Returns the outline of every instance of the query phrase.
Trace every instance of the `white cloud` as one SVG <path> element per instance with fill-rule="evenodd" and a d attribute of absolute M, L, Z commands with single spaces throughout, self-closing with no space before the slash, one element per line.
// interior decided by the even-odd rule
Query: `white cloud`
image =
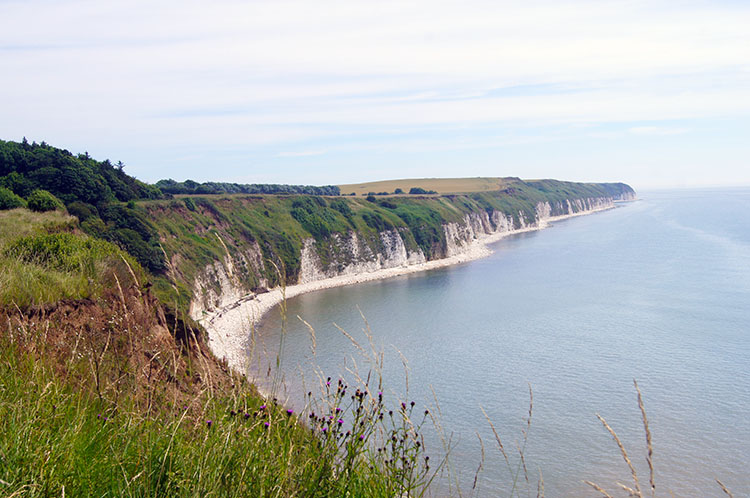
<path fill-rule="evenodd" d="M 638 127 L 633 127 L 628 129 L 628 132 L 635 135 L 667 136 L 672 135 L 678 135 L 690 132 L 688 128 L 669 127 L 649 126 L 640 126 Z"/>
<path fill-rule="evenodd" d="M 25 134 L 54 143 L 55 138 L 67 143 L 128 141 L 133 144 L 172 147 L 200 143 L 216 147 L 275 144 L 279 157 L 301 157 L 346 144 L 352 138 L 420 131 L 437 126 L 456 127 L 582 125 L 629 122 L 625 135 L 678 135 L 690 131 L 681 124 L 662 126 L 651 122 L 750 115 L 750 6 L 737 3 L 628 0 L 563 2 L 547 0 L 525 2 L 486 0 L 467 2 L 435 0 L 366 2 L 358 1 L 163 1 L 68 1 L 0 2 L 0 52 L 4 64 L 0 90 L 4 98 L 0 136 L 11 139 Z"/>

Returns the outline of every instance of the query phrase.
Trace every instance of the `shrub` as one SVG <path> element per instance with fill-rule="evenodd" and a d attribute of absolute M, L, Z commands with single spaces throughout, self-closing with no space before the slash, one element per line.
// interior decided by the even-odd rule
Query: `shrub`
<path fill-rule="evenodd" d="M 41 212 L 51 211 L 64 208 L 62 202 L 49 192 L 45 190 L 38 189 L 33 191 L 30 195 L 27 201 L 28 208 L 34 211 Z"/>
<path fill-rule="evenodd" d="M 409 192 L 409 194 L 437 194 L 437 192 L 433 190 L 426 190 L 422 188 L 418 187 L 412 187 Z"/>
<path fill-rule="evenodd" d="M 12 209 L 20 207 L 24 207 L 26 204 L 22 198 L 15 194 L 10 190 L 4 187 L 0 187 L 0 210 L 5 210 Z"/>
<path fill-rule="evenodd" d="M 38 264 L 53 269 L 70 271 L 92 266 L 94 262 L 116 254 L 116 248 L 104 241 L 91 238 L 83 238 L 70 233 L 55 233 L 21 238 L 12 243 L 6 250 L 6 255 L 14 257 L 26 262 Z"/>
<path fill-rule="evenodd" d="M 69 214 L 77 217 L 81 223 L 93 217 L 99 217 L 98 210 L 92 205 L 80 201 L 76 201 L 66 206 Z"/>
<path fill-rule="evenodd" d="M 196 207 L 195 204 L 191 198 L 187 197 L 183 199 L 183 201 L 187 209 L 191 211 L 196 211 Z"/>
<path fill-rule="evenodd" d="M 352 217 L 352 212 L 351 208 L 348 203 L 349 202 L 339 199 L 335 199 L 337 200 L 332 201 L 330 207 L 336 210 L 342 214 L 346 217 Z"/>

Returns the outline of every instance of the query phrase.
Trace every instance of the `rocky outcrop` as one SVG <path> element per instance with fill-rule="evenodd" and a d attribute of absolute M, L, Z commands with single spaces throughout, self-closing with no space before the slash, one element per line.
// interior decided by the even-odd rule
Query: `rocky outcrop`
<path fill-rule="evenodd" d="M 252 274 L 258 276 L 263 274 L 264 263 L 260 247 L 256 243 L 250 245 L 249 249 L 231 258 L 228 250 L 223 260 L 214 262 L 203 269 L 194 281 L 192 290 L 193 296 L 189 310 L 190 316 L 194 319 L 199 319 L 207 312 L 226 307 L 252 297 L 252 293 L 248 294 L 247 275 Z M 261 277 L 255 289 L 267 287 L 267 282 Z"/>
<path fill-rule="evenodd" d="M 301 268 L 298 283 L 307 283 L 337 276 L 366 273 L 384 269 L 421 263 L 426 261 L 425 256 L 421 250 L 408 251 L 401 235 L 397 229 L 379 232 L 377 241 L 365 241 L 355 231 L 350 231 L 346 235 L 334 234 L 326 243 L 325 254 L 329 256 L 329 260 L 325 262 L 321 259 L 320 251 L 315 240 L 311 238 L 305 241 L 300 258 Z"/>

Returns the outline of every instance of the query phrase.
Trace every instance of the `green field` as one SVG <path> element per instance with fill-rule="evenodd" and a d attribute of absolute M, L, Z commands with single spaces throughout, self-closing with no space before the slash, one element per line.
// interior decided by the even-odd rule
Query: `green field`
<path fill-rule="evenodd" d="M 496 191 L 514 180 L 509 178 L 489 177 L 476 177 L 474 178 L 432 178 L 388 180 L 363 183 L 338 185 L 342 195 L 366 195 L 371 192 L 379 193 L 384 192 L 393 193 L 398 187 L 407 194 L 411 188 L 416 187 L 429 191 L 434 191 L 440 194 L 449 194 Z"/>

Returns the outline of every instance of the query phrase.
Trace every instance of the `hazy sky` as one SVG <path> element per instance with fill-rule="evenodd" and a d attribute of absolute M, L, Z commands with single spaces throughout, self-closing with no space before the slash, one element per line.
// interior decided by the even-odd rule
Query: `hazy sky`
<path fill-rule="evenodd" d="M 0 139 L 33 140 L 126 163 L 126 171 L 148 182 L 163 178 L 249 182 L 332 184 L 407 177 L 512 176 L 590 181 L 625 181 L 637 188 L 667 186 L 750 185 L 750 1 L 440 1 L 158 1 L 0 1 Z"/>

